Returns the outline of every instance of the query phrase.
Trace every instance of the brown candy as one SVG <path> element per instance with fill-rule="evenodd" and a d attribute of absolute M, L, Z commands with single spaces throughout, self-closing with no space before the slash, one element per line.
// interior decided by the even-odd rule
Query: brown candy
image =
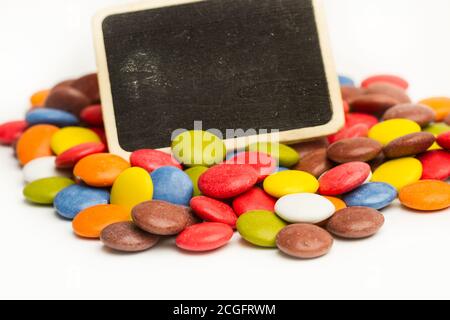
<path fill-rule="evenodd" d="M 319 178 L 322 174 L 330 169 L 334 166 L 332 162 L 328 159 L 327 154 L 327 149 L 319 149 L 310 153 L 303 157 L 300 161 L 293 169 L 294 170 L 304 171 L 309 173 Z"/>
<path fill-rule="evenodd" d="M 429 107 L 424 105 L 418 104 L 400 104 L 393 107 L 386 111 L 386 112 L 383 116 L 383 120 L 387 120 L 396 119 L 402 118 L 411 120 L 417 123 L 422 127 L 425 127 L 431 123 L 435 121 L 436 113 Z"/>
<path fill-rule="evenodd" d="M 132 209 L 132 217 L 135 224 L 142 230 L 158 235 L 175 235 L 183 231 L 192 220 L 190 208 L 172 204 L 167 202 L 154 200 L 141 203 Z"/>
<path fill-rule="evenodd" d="M 384 224 L 384 216 L 378 211 L 374 209 L 366 207 L 350 207 L 337 211 L 327 224 L 327 230 L 336 236 L 349 239 L 360 239 L 369 237 L 377 233 Z"/>
<path fill-rule="evenodd" d="M 276 242 L 279 249 L 286 254 L 293 257 L 305 259 L 308 259 L 320 257 L 328 253 L 332 246 L 334 241 L 331 235 L 325 230 L 317 226 L 308 224 L 292 224 L 282 229 L 277 236 Z"/>
<path fill-rule="evenodd" d="M 324 138 L 321 139 L 313 140 L 290 145 L 294 150 L 296 150 L 299 155 L 301 159 L 308 154 L 319 149 L 325 149 L 327 148 L 329 144 L 328 139 Z"/>
<path fill-rule="evenodd" d="M 368 88 L 368 93 L 371 94 L 383 94 L 391 97 L 395 99 L 400 103 L 409 103 L 412 101 L 411 100 L 407 94 L 406 91 L 399 87 L 398 86 L 387 83 L 377 83 L 370 85 Z"/>
<path fill-rule="evenodd" d="M 146 232 L 138 228 L 131 222 L 120 222 L 107 226 L 101 233 L 100 239 L 106 247 L 116 250 L 126 252 L 138 252 L 148 250 L 157 244 L 160 238 L 160 237 Z"/>
<path fill-rule="evenodd" d="M 90 99 L 78 90 L 71 87 L 66 86 L 62 86 L 55 89 L 52 89 L 45 103 L 45 107 L 48 108 L 58 109 L 70 112 L 78 116 L 82 109 L 90 104 Z"/>
<path fill-rule="evenodd" d="M 346 101 L 348 101 L 355 98 L 366 94 L 367 93 L 367 89 L 350 86 L 342 86 L 341 89 L 342 99 Z"/>
<path fill-rule="evenodd" d="M 382 150 L 383 146 L 378 142 L 372 139 L 363 137 L 353 138 L 340 140 L 330 145 L 327 151 L 328 158 L 338 163 L 343 163 L 357 161 L 366 162 L 370 161 L 374 159 L 379 155 Z"/>
<path fill-rule="evenodd" d="M 52 90 L 63 87 L 71 86 L 74 81 L 73 79 L 68 79 L 70 80 L 65 80 L 60 82 L 53 87 Z"/>
<path fill-rule="evenodd" d="M 71 87 L 75 88 L 83 93 L 91 100 L 91 104 L 95 104 L 100 102 L 99 86 L 98 82 L 98 78 L 96 73 L 92 73 L 84 76 L 76 80 L 71 83 Z"/>
<path fill-rule="evenodd" d="M 399 104 L 399 101 L 396 99 L 384 94 L 368 94 L 360 96 L 350 99 L 349 101 L 352 111 L 358 112 L 362 112 L 374 114 L 380 114 L 384 112 L 395 105 Z"/>
<path fill-rule="evenodd" d="M 426 151 L 432 146 L 436 139 L 434 135 L 430 133 L 426 132 L 420 132 L 418 133 L 414 133 L 403 136 L 394 140 L 384 147 L 384 153 L 387 158 L 398 158 L 411 156 L 416 155 L 422 153 Z"/>

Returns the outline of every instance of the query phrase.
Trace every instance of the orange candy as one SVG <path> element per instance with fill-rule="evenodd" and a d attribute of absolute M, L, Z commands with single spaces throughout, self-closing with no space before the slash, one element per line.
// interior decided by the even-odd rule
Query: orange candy
<path fill-rule="evenodd" d="M 436 113 L 436 121 L 441 121 L 445 119 L 450 113 L 450 98 L 446 97 L 435 97 L 431 98 L 425 99 L 419 102 L 421 104 L 428 106 L 433 109 Z"/>
<path fill-rule="evenodd" d="M 450 185 L 446 182 L 435 180 L 422 180 L 409 185 L 401 189 L 399 196 L 400 202 L 405 206 L 412 209 L 423 211 L 435 211 L 445 209 L 450 207 Z"/>
<path fill-rule="evenodd" d="M 338 211 L 342 209 L 347 208 L 347 207 L 346 203 L 342 200 L 336 197 L 326 196 L 325 197 L 325 198 L 332 202 L 336 209 L 336 211 Z"/>
<path fill-rule="evenodd" d="M 107 187 L 112 186 L 117 177 L 125 170 L 129 168 L 130 164 L 122 158 L 112 154 L 101 153 L 88 156 L 80 160 L 76 165 L 74 169 L 74 174 L 76 178 L 91 186 L 98 187 Z"/>
<path fill-rule="evenodd" d="M 111 205 L 99 205 L 88 208 L 80 212 L 74 219 L 72 223 L 73 230 L 78 236 L 86 238 L 99 238 L 103 229 L 112 224 L 120 222 L 130 221 L 131 219 L 130 213 L 123 207 L 116 205 Z"/>
<path fill-rule="evenodd" d="M 44 104 L 50 92 L 50 90 L 42 90 L 33 94 L 30 98 L 30 100 L 32 108 L 36 108 L 43 107 Z"/>
<path fill-rule="evenodd" d="M 52 135 L 60 129 L 58 127 L 51 125 L 37 125 L 28 129 L 22 134 L 17 143 L 16 150 L 17 156 L 21 165 L 24 165 L 33 160 L 40 157 L 50 156 L 53 154 L 50 146 Z"/>

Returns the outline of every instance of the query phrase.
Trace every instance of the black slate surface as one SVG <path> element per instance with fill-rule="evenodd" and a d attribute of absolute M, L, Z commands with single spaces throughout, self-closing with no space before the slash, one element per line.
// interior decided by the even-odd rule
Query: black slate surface
<path fill-rule="evenodd" d="M 179 128 L 193 129 L 195 119 L 203 121 L 203 128 L 232 129 L 277 129 L 281 131 L 321 125 L 329 122 L 332 116 L 329 90 L 327 84 L 314 14 L 310 0 L 211 0 L 203 2 L 108 16 L 103 23 L 103 28 L 119 143 L 124 150 L 131 151 L 143 148 L 160 148 L 169 146 L 172 131 Z"/>

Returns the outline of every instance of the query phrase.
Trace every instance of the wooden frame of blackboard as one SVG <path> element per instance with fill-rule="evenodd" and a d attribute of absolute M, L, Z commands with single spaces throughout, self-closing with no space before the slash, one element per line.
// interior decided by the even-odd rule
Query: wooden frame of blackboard
<path fill-rule="evenodd" d="M 95 16 L 93 21 L 94 43 L 96 51 L 98 72 L 103 114 L 109 150 L 112 153 L 128 158 L 131 153 L 126 151 L 120 146 L 116 123 L 107 62 L 103 31 L 103 23 L 106 18 L 112 15 L 186 4 L 206 1 L 204 0 L 153 0 L 124 5 L 106 9 L 101 11 Z M 334 63 L 331 52 L 325 19 L 323 6 L 321 0 L 311 0 L 313 5 L 326 76 L 329 89 L 333 115 L 331 121 L 324 125 L 279 132 L 276 137 L 280 142 L 289 144 L 329 135 L 338 131 L 344 124 L 344 115 L 339 85 Z M 248 141 L 256 138 L 260 141 L 272 141 L 274 137 L 270 134 L 224 140 L 228 149 L 239 148 L 243 148 Z M 170 154 L 170 147 L 159 149 Z"/>

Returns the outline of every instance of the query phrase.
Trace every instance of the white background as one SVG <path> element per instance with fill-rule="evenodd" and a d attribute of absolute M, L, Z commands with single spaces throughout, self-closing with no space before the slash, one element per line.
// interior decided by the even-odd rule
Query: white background
<path fill-rule="evenodd" d="M 275 250 L 258 249 L 242 243 L 237 236 L 229 246 L 211 254 L 188 254 L 177 251 L 169 241 L 150 251 L 136 255 L 115 254 L 103 249 L 99 242 L 77 239 L 72 233 L 70 223 L 59 219 L 51 208 L 33 207 L 22 200 L 21 192 L 23 187 L 20 169 L 8 148 L 0 147 L 0 298 L 79 298 L 254 299 L 351 298 L 449 298 L 450 276 L 450 211 L 421 216 L 396 206 L 384 211 L 387 224 L 377 236 L 361 242 L 337 241 L 330 255 L 317 260 L 301 261 L 285 258 Z M 450 30 L 450 0 L 324 0 L 335 58 L 339 72 L 348 74 L 359 80 L 370 74 L 384 72 L 399 74 L 410 80 L 412 98 L 417 99 L 433 95 L 450 95 L 450 42 L 447 35 Z M 28 96 L 36 90 L 52 86 L 55 82 L 95 70 L 95 65 L 89 20 L 97 9 L 128 1 L 110 0 L 1 0 L 0 6 L 0 122 L 22 117 L 28 106 Z"/>

